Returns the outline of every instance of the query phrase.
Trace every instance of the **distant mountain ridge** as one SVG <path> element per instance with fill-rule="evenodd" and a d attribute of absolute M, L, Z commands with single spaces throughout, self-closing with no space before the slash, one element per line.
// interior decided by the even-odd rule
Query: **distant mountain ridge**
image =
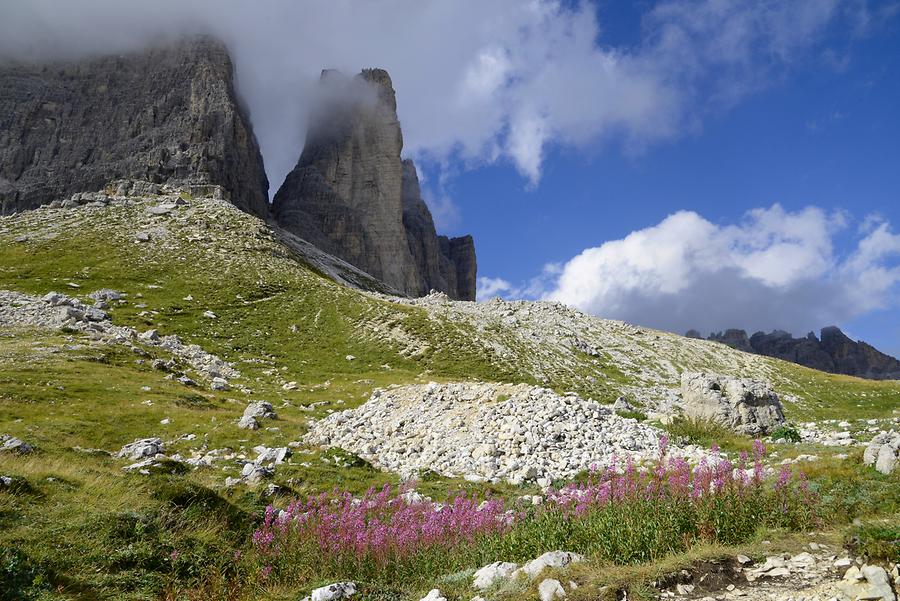
<path fill-rule="evenodd" d="M 794 338 L 790 333 L 780 330 L 775 330 L 768 334 L 760 331 L 748 336 L 746 331 L 741 329 L 731 329 L 710 334 L 708 340 L 720 342 L 738 350 L 781 359 L 826 372 L 856 376 L 869 379 L 884 380 L 900 379 L 900 360 L 884 353 L 862 341 L 853 341 L 836 326 L 823 327 L 818 338 L 812 331 L 802 338 Z M 697 330 L 691 330 L 685 335 L 694 338 L 703 338 Z"/>

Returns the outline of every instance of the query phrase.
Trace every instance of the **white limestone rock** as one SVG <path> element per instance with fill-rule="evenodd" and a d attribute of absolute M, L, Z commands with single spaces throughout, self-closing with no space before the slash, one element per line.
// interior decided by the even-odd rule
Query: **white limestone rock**
<path fill-rule="evenodd" d="M 739 433 L 750 435 L 762 435 L 767 434 L 785 421 L 781 403 L 776 393 L 766 383 L 747 379 L 739 379 L 713 374 L 693 372 L 683 372 L 681 382 L 681 390 L 683 402 L 683 411 L 686 416 L 697 419 L 714 421 Z"/>

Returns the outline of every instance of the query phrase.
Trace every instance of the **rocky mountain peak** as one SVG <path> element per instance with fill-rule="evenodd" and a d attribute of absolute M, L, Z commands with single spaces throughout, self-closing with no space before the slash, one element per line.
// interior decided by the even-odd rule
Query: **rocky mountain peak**
<path fill-rule="evenodd" d="M 274 197 L 273 211 L 280 226 L 410 296 L 423 296 L 433 289 L 447 293 L 452 298 L 475 300 L 476 261 L 471 237 L 449 239 L 438 236 L 429 210 L 421 195 L 416 168 L 412 161 L 401 159 L 403 140 L 396 109 L 396 97 L 390 75 L 384 69 L 367 69 L 351 79 L 334 70 L 324 70 L 320 78 L 321 99 L 312 112 L 305 145 L 297 164 Z"/>
<path fill-rule="evenodd" d="M 43 64 L 7 63 L 0 65 L 0 179 L 0 212 L 7 213 L 30 209 L 78 192 L 98 190 L 112 180 L 133 179 L 177 185 L 220 185 L 233 204 L 261 216 L 268 214 L 268 186 L 259 149 L 244 108 L 235 91 L 232 62 L 224 45 L 209 36 L 197 36 L 131 53 Z"/>
<path fill-rule="evenodd" d="M 805 337 L 795 338 L 785 330 L 775 330 L 769 333 L 758 331 L 748 338 L 746 331 L 738 329 L 729 329 L 724 332 L 712 333 L 707 339 L 723 343 L 739 350 L 778 358 L 823 371 L 876 379 L 900 379 L 900 363 L 897 359 L 879 351 L 867 343 L 854 341 L 835 325 L 822 328 L 819 338 L 811 331 Z M 686 335 L 697 338 L 702 337 L 696 330 L 692 330 Z"/>
<path fill-rule="evenodd" d="M 374 87 L 378 94 L 379 103 L 395 112 L 397 107 L 396 100 L 396 95 L 390 75 L 386 70 L 378 68 L 363 69 L 357 77 Z"/>

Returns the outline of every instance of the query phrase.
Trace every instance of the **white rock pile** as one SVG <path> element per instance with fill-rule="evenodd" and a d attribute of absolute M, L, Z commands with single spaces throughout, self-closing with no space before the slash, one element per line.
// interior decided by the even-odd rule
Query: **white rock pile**
<path fill-rule="evenodd" d="M 358 408 L 335 413 L 311 425 L 305 442 L 330 447 L 339 447 L 356 454 L 382 469 L 412 476 L 423 470 L 431 470 L 449 477 L 464 477 L 471 481 L 534 481 L 547 487 L 555 479 L 571 477 L 591 467 L 609 465 L 614 455 L 621 461 L 628 457 L 638 461 L 657 456 L 661 431 L 654 427 L 616 415 L 610 407 L 573 395 L 561 396 L 547 389 L 522 385 L 479 383 L 430 384 L 377 389 L 368 401 Z M 689 458 L 702 456 L 702 450 L 690 446 L 683 454 Z"/>
<path fill-rule="evenodd" d="M 240 373 L 229 363 L 193 344 L 184 344 L 177 335 L 161 336 L 155 329 L 139 332 L 132 328 L 114 325 L 106 312 L 95 306 L 88 305 L 75 298 L 56 292 L 51 292 L 40 298 L 16 292 L 0 290 L 0 326 L 54 329 L 69 328 L 106 343 L 115 344 L 142 344 L 162 348 L 189 365 L 207 379 L 213 382 L 214 388 L 223 389 L 229 384 L 227 380 L 240 377 Z M 101 289 L 88 296 L 103 307 L 108 300 L 120 300 L 123 294 L 109 289 Z"/>

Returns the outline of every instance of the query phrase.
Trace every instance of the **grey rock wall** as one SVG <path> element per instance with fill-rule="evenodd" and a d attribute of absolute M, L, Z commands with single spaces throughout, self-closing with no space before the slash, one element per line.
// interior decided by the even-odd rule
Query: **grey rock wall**
<path fill-rule="evenodd" d="M 777 330 L 770 333 L 758 332 L 748 337 L 744 330 L 730 329 L 722 333 L 713 333 L 707 338 L 744 351 L 777 358 L 822 371 L 875 379 L 900 379 L 900 363 L 897 359 L 879 351 L 867 343 L 850 339 L 837 326 L 822 328 L 819 338 L 812 332 L 801 338 L 795 338 L 788 332 Z M 688 333 L 688 337 L 700 337 L 699 333 L 694 330 Z"/>
<path fill-rule="evenodd" d="M 474 300 L 476 266 L 473 241 L 442 244 L 436 233 L 432 217 L 421 195 L 415 164 L 401 160 L 403 138 L 396 110 L 396 99 L 390 76 L 382 69 L 368 69 L 351 79 L 333 71 L 322 71 L 323 100 L 312 114 L 305 146 L 298 162 L 274 197 L 273 212 L 280 226 L 410 296 L 423 296 L 433 289 L 445 292 L 452 298 Z"/>
<path fill-rule="evenodd" d="M 268 186 L 258 145 L 234 88 L 233 67 L 225 46 L 209 37 L 195 37 L 140 52 L 50 64 L 0 63 L 0 212 L 6 214 L 33 208 L 81 191 L 95 191 L 116 179 L 139 179 L 158 183 L 219 185 L 227 191 L 230 201 L 244 210 L 262 216 L 268 215 Z"/>

